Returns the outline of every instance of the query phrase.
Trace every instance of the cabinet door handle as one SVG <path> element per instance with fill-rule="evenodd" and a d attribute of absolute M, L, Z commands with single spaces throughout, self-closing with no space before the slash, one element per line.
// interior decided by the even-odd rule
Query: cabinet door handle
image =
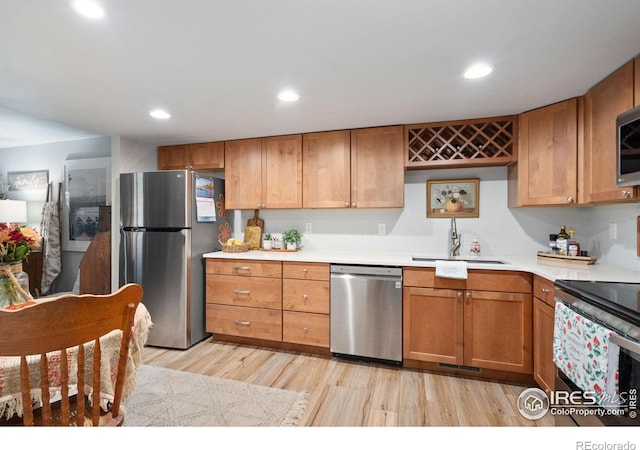
<path fill-rule="evenodd" d="M 233 266 L 232 269 L 235 270 L 240 270 L 249 271 L 250 269 L 250 267 L 248 266 Z"/>
<path fill-rule="evenodd" d="M 309 272 L 308 271 L 308 269 L 304 268 L 303 271 L 305 273 Z"/>
<path fill-rule="evenodd" d="M 250 326 L 250 322 L 248 321 L 233 320 L 235 325 L 246 326 Z"/>
<path fill-rule="evenodd" d="M 570 203 L 574 203 L 574 201 L 573 197 L 569 196 L 568 198 L 567 196 L 567 202 Z"/>
<path fill-rule="evenodd" d="M 240 290 L 234 289 L 233 292 L 235 294 L 240 295 L 249 295 L 250 293 L 250 291 L 248 290 Z"/>
<path fill-rule="evenodd" d="M 469 299 L 471 298 L 471 293 L 469 292 L 466 293 L 466 298 Z"/>
<path fill-rule="evenodd" d="M 308 328 L 306 327 L 304 327 L 303 330 L 304 333 L 307 333 L 308 332 Z"/>
<path fill-rule="evenodd" d="M 630 192 L 626 190 L 622 190 L 621 193 L 621 195 L 625 198 L 629 198 L 631 194 Z"/>
<path fill-rule="evenodd" d="M 545 294 L 549 293 L 550 291 L 550 290 L 545 288 L 541 288 L 541 292 Z"/>
<path fill-rule="evenodd" d="M 349 202 L 345 202 L 345 207 L 349 207 Z"/>
<path fill-rule="evenodd" d="M 463 293 L 462 292 L 458 292 L 457 295 L 460 299 L 461 298 L 463 297 Z"/>
<path fill-rule="evenodd" d="M 307 294 L 303 294 L 303 299 L 306 301 L 308 299 L 308 295 Z"/>

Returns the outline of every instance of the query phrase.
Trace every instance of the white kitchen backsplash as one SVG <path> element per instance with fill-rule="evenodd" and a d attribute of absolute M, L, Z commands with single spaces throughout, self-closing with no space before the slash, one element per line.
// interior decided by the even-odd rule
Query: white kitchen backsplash
<path fill-rule="evenodd" d="M 422 171 L 408 171 L 405 180 L 405 209 L 340 209 L 260 210 L 260 217 L 264 219 L 266 231 L 276 233 L 294 227 L 304 233 L 303 246 L 316 250 L 360 250 L 364 249 L 418 253 L 447 254 L 450 219 L 426 218 L 426 180 L 480 178 L 480 218 L 457 218 L 457 227 L 462 236 L 461 255 L 468 255 L 471 241 L 475 236 L 479 240 L 483 256 L 535 255 L 538 250 L 547 250 L 549 234 L 558 232 L 561 224 L 576 229 L 576 237 L 583 249 L 592 252 L 603 263 L 640 270 L 640 259 L 636 255 L 635 217 L 640 214 L 639 204 L 589 207 L 547 207 L 507 208 L 507 167 Z M 253 211 L 235 211 L 234 233 L 242 237 L 247 219 L 253 216 Z M 608 239 L 610 221 L 617 221 L 617 240 Z M 380 222 L 385 225 L 386 233 L 383 237 L 377 234 Z M 312 233 L 305 233 L 306 223 L 311 223 Z"/>

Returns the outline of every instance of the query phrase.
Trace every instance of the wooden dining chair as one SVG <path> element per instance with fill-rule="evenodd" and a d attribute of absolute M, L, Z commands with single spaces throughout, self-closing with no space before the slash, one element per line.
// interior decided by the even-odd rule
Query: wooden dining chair
<path fill-rule="evenodd" d="M 0 311 L 0 356 L 20 357 L 20 378 L 23 414 L 22 425 L 43 425 L 47 426 L 66 425 L 121 426 L 124 420 L 120 405 L 123 390 L 130 338 L 136 309 L 142 298 L 143 292 L 142 287 L 136 284 L 127 284 L 112 294 L 100 295 L 65 295 L 11 312 Z M 113 399 L 107 412 L 101 409 L 101 388 L 100 377 L 102 368 L 101 357 L 101 338 L 114 330 L 121 330 L 122 336 L 119 349 Z M 41 405 L 32 406 L 33 392 L 41 396 Z M 40 374 L 29 373 L 33 370 L 33 358 L 40 358 L 35 371 Z M 51 384 L 55 377 L 56 388 L 50 392 Z M 32 386 L 33 378 L 41 380 Z M 59 401 L 56 396 L 58 389 L 61 395 Z M 82 394 L 90 392 L 90 396 Z"/>

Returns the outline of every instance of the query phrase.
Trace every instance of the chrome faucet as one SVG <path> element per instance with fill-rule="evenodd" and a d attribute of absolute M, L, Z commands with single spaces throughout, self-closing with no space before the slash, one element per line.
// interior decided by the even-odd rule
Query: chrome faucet
<path fill-rule="evenodd" d="M 459 256 L 460 252 L 461 241 L 461 237 L 457 230 L 456 222 L 455 217 L 451 217 L 451 224 L 449 244 L 449 256 L 451 257 L 455 256 Z"/>

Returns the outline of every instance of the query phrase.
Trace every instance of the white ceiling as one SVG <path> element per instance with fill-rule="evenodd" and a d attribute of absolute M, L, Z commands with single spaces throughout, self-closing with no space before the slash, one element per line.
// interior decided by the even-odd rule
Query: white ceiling
<path fill-rule="evenodd" d="M 291 133 L 515 114 L 585 93 L 588 88 L 640 52 L 640 0 L 179 0 L 99 0 L 107 11 L 104 20 L 94 22 L 78 15 L 67 0 L 0 0 L 0 109 L 0 143 L 9 133 L 19 134 L 8 118 L 6 110 L 104 135 L 116 135 L 156 145 L 230 139 Z M 496 67 L 493 74 L 482 80 L 463 80 L 462 73 L 467 65 L 483 59 Z M 302 99 L 294 104 L 279 103 L 275 94 L 285 86 L 299 90 Z M 148 117 L 149 109 L 163 106 L 174 116 L 166 122 Z M 40 133 L 31 127 L 22 132 L 29 137 Z"/>

